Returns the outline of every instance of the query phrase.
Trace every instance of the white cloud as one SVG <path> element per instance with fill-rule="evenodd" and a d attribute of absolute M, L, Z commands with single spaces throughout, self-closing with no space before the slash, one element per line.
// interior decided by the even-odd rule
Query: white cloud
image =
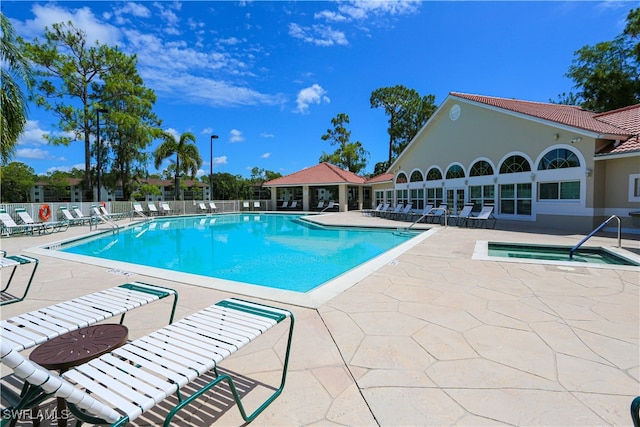
<path fill-rule="evenodd" d="M 330 103 L 330 99 L 326 96 L 327 91 L 317 84 L 313 84 L 312 86 L 301 90 L 298 94 L 297 99 L 297 107 L 296 111 L 304 114 L 308 112 L 309 106 L 311 104 Z"/>
<path fill-rule="evenodd" d="M 260 134 L 261 137 L 266 138 L 275 138 L 275 135 L 272 133 L 266 132 L 264 132 Z"/>
<path fill-rule="evenodd" d="M 270 152 L 267 152 L 263 154 L 260 157 L 260 158 L 265 159 L 270 158 L 271 154 Z"/>
<path fill-rule="evenodd" d="M 40 160 L 49 159 L 55 158 L 49 153 L 49 151 L 38 148 L 22 148 L 16 150 L 16 158 L 20 158 Z"/>
<path fill-rule="evenodd" d="M 228 164 L 228 161 L 227 156 L 222 156 L 218 157 L 214 157 L 213 160 L 213 165 L 214 169 L 216 166 L 224 165 Z"/>
<path fill-rule="evenodd" d="M 18 34 L 27 39 L 35 37 L 42 37 L 45 26 L 51 29 L 54 23 L 66 22 L 71 21 L 75 27 L 86 31 L 88 43 L 93 44 L 96 40 L 103 44 L 112 45 L 120 44 L 121 34 L 118 28 L 99 20 L 88 7 L 84 7 L 76 9 L 65 9 L 53 3 L 47 3 L 46 5 L 38 4 L 34 4 L 31 10 L 34 15 L 33 19 L 22 22 L 16 21 L 12 22 Z"/>
<path fill-rule="evenodd" d="M 382 16 L 386 15 L 390 16 L 411 14 L 417 12 L 422 0 L 396 0 L 392 1 L 386 0 L 352 0 L 352 1 L 340 4 L 338 10 L 343 14 L 355 20 L 364 20 L 369 18 L 373 15 L 378 16 Z"/>
<path fill-rule="evenodd" d="M 241 131 L 236 129 L 232 129 L 230 132 L 230 142 L 233 143 L 238 143 L 244 141 L 245 138 L 242 136 L 242 132 Z"/>
<path fill-rule="evenodd" d="M 289 34 L 293 37 L 318 46 L 348 45 L 349 44 L 344 32 L 336 30 L 329 26 L 323 25 L 301 26 L 295 23 L 291 23 L 289 26 Z"/>
<path fill-rule="evenodd" d="M 48 143 L 45 137 L 49 132 L 42 129 L 40 127 L 39 121 L 33 120 L 27 120 L 24 131 L 21 135 L 18 141 L 18 145 L 43 145 Z"/>

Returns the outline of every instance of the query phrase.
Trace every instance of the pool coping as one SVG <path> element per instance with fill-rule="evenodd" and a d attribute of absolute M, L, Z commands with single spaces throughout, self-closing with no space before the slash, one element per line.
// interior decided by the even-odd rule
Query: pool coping
<path fill-rule="evenodd" d="M 25 251 L 35 255 L 46 256 L 106 268 L 112 273 L 124 275 L 139 274 L 227 292 L 245 296 L 286 303 L 307 308 L 317 308 L 353 286 L 377 270 L 392 262 L 399 256 L 420 243 L 438 231 L 436 228 L 428 229 L 416 229 L 416 236 L 385 252 L 343 273 L 307 292 L 296 292 L 226 279 L 216 278 L 129 263 L 58 251 L 52 248 L 75 241 L 112 232 L 112 230 L 98 230 L 68 239 L 59 240 L 51 243 L 30 248 Z M 134 227 L 149 221 L 136 221 L 125 225 L 121 228 Z M 339 228 L 350 227 L 346 225 L 331 225 L 316 223 L 323 226 Z M 396 229 L 389 227 L 370 227 L 378 229 Z M 355 228 L 364 228 L 357 226 L 351 226 Z"/>
<path fill-rule="evenodd" d="M 572 269 L 584 267 L 606 269 L 612 269 L 626 271 L 639 271 L 640 267 L 636 266 L 629 266 L 613 264 L 607 264 L 580 262 L 544 260 L 539 260 L 527 258 L 489 256 L 488 251 L 488 240 L 477 240 L 473 251 L 472 259 L 495 262 L 525 263 L 528 264 L 552 265 L 568 269 Z M 620 248 L 611 247 L 591 246 L 584 246 L 593 249 L 600 249 L 605 250 L 640 264 L 640 256 Z M 511 241 L 507 242 L 498 242 L 500 243 L 529 245 L 531 242 L 522 242 Z M 535 244 L 538 246 L 544 246 L 544 244 Z"/>

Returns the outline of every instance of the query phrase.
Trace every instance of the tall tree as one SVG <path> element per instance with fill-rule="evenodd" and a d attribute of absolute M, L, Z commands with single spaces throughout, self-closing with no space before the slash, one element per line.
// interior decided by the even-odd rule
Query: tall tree
<path fill-rule="evenodd" d="M 559 99 L 562 104 L 567 99 L 572 99 L 584 108 L 598 112 L 607 111 L 635 104 L 640 102 L 640 43 L 633 43 L 640 31 L 640 9 L 631 10 L 627 18 L 627 25 L 623 33 L 611 41 L 600 42 L 593 46 L 586 45 L 575 52 L 574 58 L 566 76 L 573 80 L 577 93 L 568 97 Z"/>
<path fill-rule="evenodd" d="M 380 88 L 373 91 L 370 98 L 371 108 L 384 108 L 385 112 L 389 117 L 389 126 L 387 130 L 389 135 L 389 144 L 387 168 L 404 149 L 426 122 L 436 109 L 434 95 L 429 95 L 421 97 L 419 93 L 413 89 L 409 89 L 400 84 L 395 86 Z"/>
<path fill-rule="evenodd" d="M 22 133 L 26 124 L 28 108 L 27 99 L 20 87 L 19 82 L 25 83 L 27 87 L 31 87 L 32 70 L 27 58 L 17 42 L 14 29 L 9 20 L 4 14 L 0 12 L 0 29 L 1 33 L 0 54 L 0 60 L 2 64 L 0 78 L 2 89 L 0 97 L 0 160 L 4 165 L 10 160 L 14 153 L 18 138 Z"/>
<path fill-rule="evenodd" d="M 124 200 L 128 200 L 137 186 L 136 181 L 146 177 L 146 168 L 151 156 L 145 151 L 153 140 L 161 136 L 161 121 L 152 110 L 156 100 L 156 96 L 153 90 L 146 88 L 136 69 L 137 56 L 127 56 L 119 52 L 111 52 L 112 63 L 116 65 L 104 80 L 104 84 L 95 91 L 105 107 L 109 110 L 108 119 L 104 124 L 105 142 L 100 153 L 102 167 L 110 167 L 110 172 L 106 175 L 105 184 L 110 188 L 115 188 L 119 183 L 122 187 Z"/>
<path fill-rule="evenodd" d="M 37 105 L 42 106 L 51 111 L 59 119 L 58 126 L 64 132 L 65 136 L 48 136 L 48 142 L 57 145 L 69 145 L 73 140 L 84 139 L 85 161 L 85 198 L 90 198 L 90 157 L 91 151 L 90 136 L 93 132 L 93 119 L 99 100 L 94 92 L 106 78 L 114 66 L 110 61 L 116 56 L 117 49 L 89 41 L 86 32 L 76 27 L 70 22 L 53 24 L 51 29 L 45 28 L 45 41 L 35 39 L 32 43 L 21 41 L 25 53 L 37 66 L 35 73 L 37 81 L 35 87 L 37 91 L 33 98 Z M 73 138 L 66 136 L 69 133 L 73 133 Z"/>
<path fill-rule="evenodd" d="M 345 126 L 350 123 L 349 116 L 344 113 L 340 113 L 330 121 L 334 127 L 333 129 L 328 129 L 326 134 L 321 136 L 322 141 L 329 141 L 331 146 L 337 146 L 336 150 L 330 154 L 323 152 L 319 160 L 321 162 L 328 162 L 354 173 L 359 173 L 366 167 L 369 154 L 363 147 L 360 141 L 350 143 L 350 138 L 351 132 Z"/>
<path fill-rule="evenodd" d="M 179 200 L 180 196 L 180 174 L 184 173 L 193 178 L 202 164 L 202 159 L 195 143 L 197 138 L 190 132 L 186 132 L 180 135 L 179 139 L 169 132 L 164 132 L 160 135 L 163 141 L 154 153 L 155 163 L 156 169 L 160 167 L 162 161 L 175 155 L 175 200 Z"/>

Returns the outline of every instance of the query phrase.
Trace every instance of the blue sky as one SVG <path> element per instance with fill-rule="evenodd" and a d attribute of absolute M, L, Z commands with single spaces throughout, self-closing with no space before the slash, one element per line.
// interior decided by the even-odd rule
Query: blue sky
<path fill-rule="evenodd" d="M 207 174 L 210 166 L 210 134 L 220 135 L 213 148 L 213 171 L 250 176 L 250 168 L 257 167 L 286 174 L 315 165 L 323 151 L 331 152 L 336 148 L 321 140 L 337 114 L 346 113 L 350 118 L 351 142 L 360 141 L 371 154 L 366 172 L 372 172 L 376 162 L 386 160 L 388 150 L 387 117 L 382 109 L 371 109 L 369 98 L 374 89 L 400 84 L 418 91 L 422 95 L 433 94 L 439 106 L 452 91 L 546 102 L 572 90 L 572 82 L 564 76 L 578 48 L 612 39 L 623 31 L 628 11 L 640 6 L 640 1 L 573 2 L 387 1 L 148 1 L 34 2 L 2 0 L 1 8 L 22 38 L 42 37 L 45 26 L 70 20 L 100 43 L 119 46 L 126 54 L 137 54 L 139 74 L 158 97 L 154 110 L 163 121 L 162 128 L 178 135 L 188 131 L 194 134 L 204 162 L 200 174 Z M 29 164 L 37 173 L 84 168 L 82 141 L 63 148 L 47 145 L 41 135 L 58 132 L 54 118 L 44 110 L 31 105 L 27 130 L 21 139 L 14 160 Z"/>

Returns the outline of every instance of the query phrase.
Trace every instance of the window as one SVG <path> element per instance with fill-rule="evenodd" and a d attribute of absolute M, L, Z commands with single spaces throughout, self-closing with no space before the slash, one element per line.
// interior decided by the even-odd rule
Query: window
<path fill-rule="evenodd" d="M 500 208 L 499 210 L 501 215 L 531 215 L 531 199 L 532 189 L 530 183 L 525 183 L 521 184 L 508 184 L 500 185 L 500 198 L 499 202 Z"/>
<path fill-rule="evenodd" d="M 538 200 L 580 200 L 580 181 L 567 181 L 565 182 L 557 182 L 539 183 L 538 192 Z"/>
<path fill-rule="evenodd" d="M 424 189 L 411 189 L 410 192 L 411 199 L 412 205 L 412 209 L 420 209 L 420 210 L 424 208 Z"/>
<path fill-rule="evenodd" d="M 504 161 L 500 167 L 500 174 L 505 174 L 522 172 L 531 171 L 530 163 L 523 157 L 518 155 L 514 155 L 509 157 Z"/>
<path fill-rule="evenodd" d="M 554 149 L 547 152 L 540 161 L 537 170 L 546 170 L 576 167 L 580 167 L 580 162 L 577 156 L 571 150 L 565 149 Z"/>
<path fill-rule="evenodd" d="M 447 170 L 446 175 L 446 179 L 464 178 L 465 176 L 464 172 L 461 166 L 459 165 L 453 165 Z"/>
<path fill-rule="evenodd" d="M 442 178 L 442 174 L 440 170 L 434 167 L 435 168 L 431 168 L 427 174 L 427 181 L 436 180 L 441 180 Z"/>
<path fill-rule="evenodd" d="M 492 185 L 487 185 L 483 186 L 469 186 L 469 196 L 470 200 L 474 205 L 473 212 L 479 212 L 486 204 L 493 205 L 495 202 L 495 187 Z"/>
<path fill-rule="evenodd" d="M 379 191 L 375 191 L 375 205 L 377 206 L 382 203 L 384 203 L 384 191 L 378 190 Z"/>
<path fill-rule="evenodd" d="M 399 204 L 404 204 L 408 202 L 408 191 L 407 189 L 404 189 L 400 190 L 396 190 L 396 194 L 397 198 L 396 203 Z"/>
<path fill-rule="evenodd" d="M 493 169 L 491 165 L 486 161 L 479 161 L 474 163 L 470 170 L 469 174 L 471 177 L 476 176 L 482 176 L 493 175 Z"/>
<path fill-rule="evenodd" d="M 441 188 L 428 188 L 426 189 L 427 193 L 427 204 L 431 204 L 435 207 L 439 206 L 443 201 L 443 189 Z"/>
<path fill-rule="evenodd" d="M 406 174 L 402 173 L 401 173 L 397 176 L 396 180 L 396 184 L 401 184 L 406 183 L 408 182 Z"/>
<path fill-rule="evenodd" d="M 629 202 L 640 202 L 640 174 L 630 174 L 629 177 Z"/>
<path fill-rule="evenodd" d="M 423 181 L 423 176 L 421 172 L 419 171 L 413 171 L 410 178 L 410 182 L 419 182 Z"/>

